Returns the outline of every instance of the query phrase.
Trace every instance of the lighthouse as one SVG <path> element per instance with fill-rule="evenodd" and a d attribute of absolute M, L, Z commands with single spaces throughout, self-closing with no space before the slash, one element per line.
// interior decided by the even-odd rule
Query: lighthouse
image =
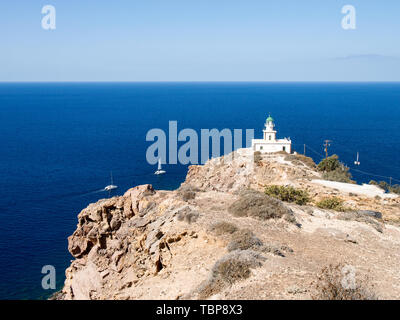
<path fill-rule="evenodd" d="M 275 122 L 273 118 L 269 115 L 265 122 L 265 126 L 263 130 L 263 139 L 252 139 L 252 148 L 254 151 L 258 151 L 262 153 L 270 153 L 283 151 L 291 154 L 291 142 L 290 138 L 278 139 L 276 138 L 277 132 L 275 129 Z"/>
<path fill-rule="evenodd" d="M 270 116 L 266 119 L 265 128 L 263 131 L 263 139 L 267 141 L 275 142 L 276 140 L 276 133 L 277 133 L 275 129 L 274 119 Z"/>

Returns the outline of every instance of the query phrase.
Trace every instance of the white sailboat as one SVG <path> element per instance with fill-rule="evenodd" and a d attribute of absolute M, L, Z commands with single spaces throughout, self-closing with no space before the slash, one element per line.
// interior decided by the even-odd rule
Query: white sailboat
<path fill-rule="evenodd" d="M 157 175 L 165 174 L 167 172 L 163 170 L 162 169 L 161 160 L 159 157 L 158 163 L 158 167 L 157 172 L 156 170 L 154 174 Z"/>
<path fill-rule="evenodd" d="M 355 165 L 360 165 L 359 156 L 359 152 L 357 152 L 357 160 L 355 161 L 354 162 Z"/>
<path fill-rule="evenodd" d="M 105 187 L 104 190 L 106 191 L 110 191 L 114 189 L 119 188 L 117 186 L 113 184 L 113 180 L 112 171 L 111 173 L 111 184 Z"/>

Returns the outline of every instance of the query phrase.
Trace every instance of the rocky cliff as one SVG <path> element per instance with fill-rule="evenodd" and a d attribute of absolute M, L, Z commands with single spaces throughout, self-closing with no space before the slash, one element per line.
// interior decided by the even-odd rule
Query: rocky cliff
<path fill-rule="evenodd" d="M 154 190 L 151 185 L 136 186 L 121 196 L 102 200 L 90 205 L 79 213 L 77 229 L 69 238 L 69 251 L 75 259 L 66 271 L 66 280 L 60 296 L 64 299 L 192 299 L 205 298 L 228 299 L 310 299 L 318 289 L 314 285 L 317 275 L 325 265 L 341 263 L 352 266 L 359 276 L 368 274 L 376 295 L 381 298 L 400 298 L 400 229 L 398 225 L 400 214 L 400 200 L 397 196 L 385 194 L 380 189 L 322 181 L 319 173 L 305 158 L 280 154 L 263 155 L 255 164 L 251 150 L 243 149 L 232 154 L 233 158 L 222 157 L 208 161 L 204 166 L 190 166 L 186 180 L 177 191 Z M 266 185 L 289 185 L 308 192 L 311 200 L 305 205 L 282 201 L 266 196 L 263 192 Z M 316 203 L 321 199 L 334 196 L 343 199 L 346 212 L 317 208 Z"/>

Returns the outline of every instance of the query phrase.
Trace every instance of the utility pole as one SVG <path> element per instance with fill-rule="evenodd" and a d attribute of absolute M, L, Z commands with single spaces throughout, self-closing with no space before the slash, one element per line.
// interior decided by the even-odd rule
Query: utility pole
<path fill-rule="evenodd" d="M 324 143 L 324 149 L 326 156 L 327 159 L 328 157 L 328 147 L 329 147 L 331 142 L 333 141 L 330 140 L 325 140 Z"/>
<path fill-rule="evenodd" d="M 390 177 L 390 188 L 392 185 L 392 177 Z"/>
<path fill-rule="evenodd" d="M 306 144 L 304 144 L 304 157 L 306 154 Z"/>

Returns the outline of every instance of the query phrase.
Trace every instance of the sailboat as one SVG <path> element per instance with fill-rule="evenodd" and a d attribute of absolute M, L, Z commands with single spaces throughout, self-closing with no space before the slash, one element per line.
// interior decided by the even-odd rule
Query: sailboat
<path fill-rule="evenodd" d="M 359 158 L 359 152 L 357 152 L 357 160 L 355 161 L 354 162 L 355 165 L 360 165 Z"/>
<path fill-rule="evenodd" d="M 158 163 L 158 167 L 157 172 L 156 170 L 154 174 L 157 175 L 165 174 L 167 172 L 163 170 L 162 171 L 161 160 L 159 157 Z"/>
<path fill-rule="evenodd" d="M 114 189 L 119 188 L 117 186 L 113 184 L 113 179 L 112 172 L 110 173 L 111 175 L 111 184 L 109 185 L 104 188 L 105 191 L 110 191 Z"/>

